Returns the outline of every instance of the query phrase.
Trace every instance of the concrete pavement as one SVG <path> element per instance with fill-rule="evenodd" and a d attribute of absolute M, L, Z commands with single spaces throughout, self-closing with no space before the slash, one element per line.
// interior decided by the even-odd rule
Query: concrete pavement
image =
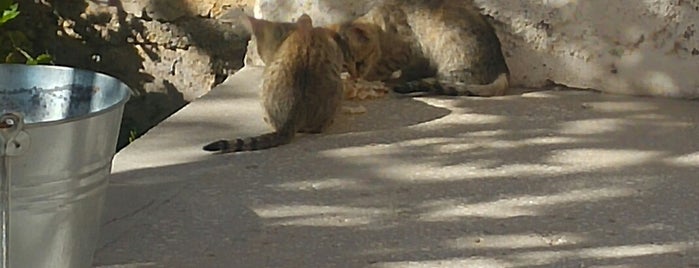
<path fill-rule="evenodd" d="M 257 97 L 260 69 L 245 68 L 203 98 L 192 103 L 116 154 L 99 247 L 95 255 L 95 267 L 563 267 L 699 267 L 699 107 L 697 102 L 607 95 L 584 91 L 540 91 L 493 98 L 448 97 L 405 98 L 396 96 L 363 103 L 369 112 L 359 115 L 341 115 L 327 134 L 299 136 L 292 144 L 263 151 L 212 156 L 200 149 L 202 145 L 219 138 L 252 135 L 267 131 Z"/>

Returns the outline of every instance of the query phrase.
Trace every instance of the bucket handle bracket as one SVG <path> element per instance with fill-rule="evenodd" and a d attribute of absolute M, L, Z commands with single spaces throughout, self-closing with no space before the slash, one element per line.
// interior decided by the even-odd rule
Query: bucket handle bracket
<path fill-rule="evenodd" d="M 30 143 L 29 135 L 23 130 L 24 124 L 22 115 L 18 113 L 7 113 L 0 116 L 0 143 L 0 156 L 16 156 L 20 155 L 27 150 Z"/>
<path fill-rule="evenodd" d="M 24 130 L 24 122 L 22 114 L 9 112 L 5 114 L 0 115 L 0 268 L 9 268 L 9 232 L 10 196 L 11 172 L 10 157 L 20 155 L 27 150 L 30 141 L 29 136 Z"/>

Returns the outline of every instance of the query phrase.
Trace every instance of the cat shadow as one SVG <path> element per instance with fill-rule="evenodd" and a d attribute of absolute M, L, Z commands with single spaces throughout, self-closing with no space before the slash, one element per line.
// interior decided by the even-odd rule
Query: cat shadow
<path fill-rule="evenodd" d="M 230 134 L 230 129 L 238 136 L 256 135 L 272 130 L 264 121 L 264 114 L 259 97 L 263 67 L 245 67 L 227 81 L 197 101 L 201 104 L 188 107 L 188 113 L 199 115 L 213 114 L 212 118 L 200 120 L 221 123 L 218 127 L 206 130 Z M 399 94 L 390 94 L 381 98 L 359 101 L 343 100 L 342 105 L 346 107 L 363 107 L 365 111 L 360 113 L 338 112 L 332 124 L 321 135 L 327 135 L 364 132 L 370 132 L 407 127 L 443 118 L 451 113 L 451 110 L 430 105 L 422 101 Z M 222 115 L 229 120 L 219 120 Z M 308 134 L 298 133 L 297 136 L 304 136 Z M 203 131 L 202 128 L 195 131 Z"/>
<path fill-rule="evenodd" d="M 396 129 L 433 121 L 448 115 L 452 112 L 448 109 L 433 106 L 421 101 L 414 99 L 390 95 L 382 98 L 360 101 L 345 101 L 342 105 L 354 107 L 361 106 L 367 111 L 360 113 L 350 113 L 343 111 L 339 113 L 334 122 L 326 131 L 327 134 L 340 134 L 354 132 L 362 132 L 377 131 L 389 129 Z"/>
<path fill-rule="evenodd" d="M 449 99 L 472 98 L 488 98 L 486 97 L 452 96 L 438 95 L 434 95 L 423 93 L 405 94 L 391 93 L 388 96 L 376 99 L 357 101 L 344 101 L 343 105 L 353 107 L 362 106 L 366 111 L 361 113 L 352 113 L 344 112 L 339 113 L 333 125 L 330 126 L 326 132 L 328 134 L 341 134 L 353 132 L 365 132 L 386 130 L 412 126 L 440 119 L 452 113 L 450 109 L 434 106 L 420 100 L 420 98 L 449 100 Z M 545 90 L 541 88 L 527 88 L 517 87 L 515 88 L 509 88 L 504 96 L 515 96 Z"/>

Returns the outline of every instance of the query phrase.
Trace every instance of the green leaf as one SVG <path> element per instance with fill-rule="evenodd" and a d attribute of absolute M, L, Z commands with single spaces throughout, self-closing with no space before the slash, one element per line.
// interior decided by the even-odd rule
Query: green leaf
<path fill-rule="evenodd" d="M 19 15 L 21 13 L 16 9 L 18 8 L 18 4 L 14 4 L 9 7 L 9 9 L 0 9 L 1 10 L 3 10 L 2 16 L 0 18 L 0 25 L 1 25 L 13 19 Z"/>
<path fill-rule="evenodd" d="M 38 64 L 47 64 L 52 63 L 52 56 L 48 54 L 44 53 L 45 54 L 38 55 L 35 59 Z"/>

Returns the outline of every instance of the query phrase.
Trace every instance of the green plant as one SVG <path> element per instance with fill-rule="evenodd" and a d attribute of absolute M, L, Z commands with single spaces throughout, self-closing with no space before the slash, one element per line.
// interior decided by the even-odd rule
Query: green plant
<path fill-rule="evenodd" d="M 11 31 L 3 31 L 0 35 L 0 55 L 3 56 L 2 62 L 7 63 L 19 63 L 23 62 L 31 65 L 52 63 L 52 59 L 51 55 L 44 53 L 37 56 L 33 57 L 28 53 L 26 47 L 31 46 L 31 43 L 25 34 L 20 31 L 9 30 Z M 18 3 L 14 3 L 14 0 L 0 0 L 0 11 L 2 11 L 2 15 L 0 18 L 0 28 L 6 23 L 16 18 L 20 13 L 18 9 Z"/>
<path fill-rule="evenodd" d="M 2 17 L 0 17 L 0 26 L 1 26 L 8 21 L 9 21 L 13 19 L 19 15 L 18 7 L 18 3 L 12 3 L 12 0 L 0 0 L 0 10 L 2 10 Z"/>

